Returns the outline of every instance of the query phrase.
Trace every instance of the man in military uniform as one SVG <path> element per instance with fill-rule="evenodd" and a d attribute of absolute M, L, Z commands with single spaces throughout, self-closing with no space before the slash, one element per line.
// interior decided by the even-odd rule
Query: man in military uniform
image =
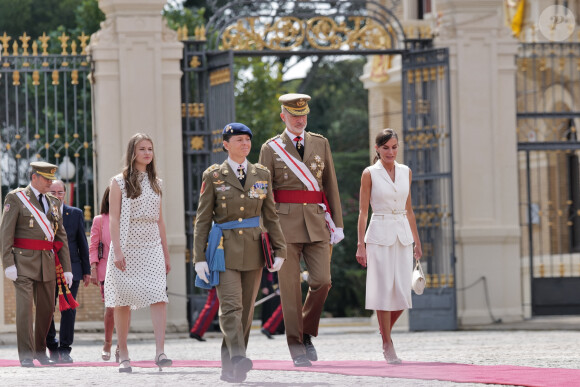
<path fill-rule="evenodd" d="M 320 318 L 327 295 L 331 286 L 330 265 L 331 244 L 337 243 L 344 238 L 342 214 L 336 176 L 328 140 L 321 135 L 306 132 L 309 96 L 304 94 L 287 94 L 280 97 L 281 109 L 280 117 L 287 126 L 283 133 L 269 140 L 262 146 L 259 158 L 259 162 L 271 171 L 276 208 L 287 244 L 287 259 L 279 274 L 281 298 L 288 345 L 295 367 L 311 366 L 311 361 L 318 360 L 317 353 L 311 341 L 311 336 L 317 336 Z M 303 306 L 300 279 L 300 263 L 302 255 L 309 274 L 309 290 Z"/>
<path fill-rule="evenodd" d="M 194 233 L 194 258 L 196 274 L 196 286 L 209 289 L 215 285 L 219 301 L 219 320 L 223 338 L 221 351 L 222 369 L 221 380 L 238 383 L 244 381 L 253 364 L 245 355 L 254 312 L 254 305 L 260 283 L 262 270 L 265 263 L 261 240 L 262 225 L 269 233 L 273 251 L 274 263 L 270 271 L 280 270 L 286 255 L 286 247 L 274 204 L 270 172 L 262 165 L 250 163 L 246 158 L 250 151 L 252 133 L 246 125 L 239 123 L 231 123 L 225 127 L 222 134 L 224 149 L 228 151 L 228 158 L 221 165 L 215 164 L 207 169 L 203 175 Z"/>
<path fill-rule="evenodd" d="M 19 357 L 22 367 L 34 367 L 34 357 L 43 365 L 50 365 L 55 363 L 46 356 L 46 338 L 55 308 L 56 268 L 56 251 L 62 265 L 67 285 L 72 284 L 72 276 L 66 232 L 63 227 L 59 200 L 48 193 L 52 182 L 55 178 L 56 166 L 45 162 L 31 162 L 30 184 L 25 188 L 19 188 L 8 193 L 5 200 L 2 220 L 0 225 L 2 261 L 6 277 L 15 283 L 17 341 Z M 35 303 L 36 309 L 33 334 L 33 317 L 32 312 Z"/>

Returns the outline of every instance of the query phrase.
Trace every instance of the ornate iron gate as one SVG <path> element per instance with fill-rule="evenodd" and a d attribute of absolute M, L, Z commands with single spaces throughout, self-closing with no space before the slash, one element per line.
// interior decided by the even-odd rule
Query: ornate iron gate
<path fill-rule="evenodd" d="M 517 61 L 517 125 L 519 165 L 520 221 L 522 232 L 521 260 L 523 276 L 529 276 L 531 285 L 530 298 L 532 315 L 580 314 L 580 212 L 580 146 L 577 129 L 580 124 L 580 43 L 550 43 L 525 43 L 520 45 Z"/>
<path fill-rule="evenodd" d="M 2 196 L 11 190 L 29 184 L 29 162 L 39 160 L 47 161 L 60 166 L 58 174 L 67 184 L 69 204 L 84 209 L 86 222 L 92 221 L 93 191 L 93 166 L 92 103 L 89 77 L 91 70 L 90 60 L 86 52 L 89 37 L 83 34 L 75 39 L 63 34 L 58 37 L 59 42 L 50 42 L 51 38 L 45 35 L 35 40 L 25 34 L 18 38 L 12 38 L 5 33 L 0 39 L 3 48 L 0 61 L 0 152 Z"/>
<path fill-rule="evenodd" d="M 193 244 L 193 225 L 201 181 L 201 174 L 213 161 L 214 152 L 222 158 L 219 130 L 228 121 L 234 120 L 233 85 L 225 83 L 212 89 L 210 76 L 204 75 L 215 70 L 215 79 L 231 82 L 231 53 L 217 54 L 221 49 L 233 50 L 233 55 L 250 56 L 365 55 L 403 55 L 403 70 L 404 128 L 403 132 L 406 162 L 413 168 L 415 182 L 412 193 L 427 264 L 429 282 L 426 296 L 414 300 L 415 308 L 411 318 L 411 327 L 417 329 L 456 329 L 456 315 L 454 277 L 454 249 L 449 93 L 448 55 L 446 49 L 432 50 L 423 45 L 431 39 L 406 39 L 403 29 L 395 15 L 399 0 L 378 1 L 334 1 L 241 0 L 233 1 L 216 11 L 206 27 L 195 30 L 196 41 L 187 41 L 187 30 L 180 31 L 185 41 L 183 93 L 182 102 L 186 211 L 186 222 L 188 254 L 187 272 L 188 278 L 193 278 L 193 268 L 190 255 Z M 194 316 L 195 305 L 199 302 L 194 295 L 194 289 L 188 280 L 189 316 Z M 205 45 L 205 32 L 211 40 Z"/>
<path fill-rule="evenodd" d="M 412 202 L 423 249 L 423 264 L 426 268 L 427 285 L 424 294 L 417 298 L 413 293 L 413 307 L 410 311 L 410 330 L 456 330 L 455 250 L 453 212 L 453 192 L 451 146 L 450 97 L 448 49 L 424 49 L 403 54 L 403 146 L 405 162 L 413 171 L 413 183 L 411 187 Z"/>
<path fill-rule="evenodd" d="M 225 125 L 233 121 L 235 116 L 233 81 L 233 55 L 231 51 L 209 53 L 205 51 L 205 41 L 184 41 L 184 52 L 182 69 L 184 73 L 182 80 L 182 130 L 184 149 L 183 149 L 186 240 L 186 278 L 193 279 L 195 275 L 192 258 L 194 226 L 200 192 L 203 171 L 214 163 L 221 163 L 227 156 L 222 147 L 222 130 Z M 196 315 L 203 305 L 204 297 L 194 297 L 195 290 L 192 281 L 187 280 L 188 314 L 191 322 L 195 321 Z"/>

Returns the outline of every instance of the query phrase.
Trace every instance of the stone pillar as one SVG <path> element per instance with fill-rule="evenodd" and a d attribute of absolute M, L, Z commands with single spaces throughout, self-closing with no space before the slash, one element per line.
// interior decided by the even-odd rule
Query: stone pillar
<path fill-rule="evenodd" d="M 450 65 L 454 195 L 457 249 L 456 284 L 458 289 L 470 285 L 483 276 L 487 279 L 491 311 L 495 317 L 507 321 L 521 320 L 523 316 L 520 268 L 520 229 L 519 224 L 515 86 L 517 41 L 511 37 L 511 32 L 503 23 L 502 2 L 494 0 L 443 0 L 437 2 L 437 11 L 442 15 L 440 33 L 435 45 L 450 48 Z M 473 287 L 458 293 L 458 323 L 461 325 L 491 323 L 482 282 Z"/>
<path fill-rule="evenodd" d="M 99 0 L 99 6 L 106 16 L 100 30 L 92 36 L 89 48 L 94 64 L 94 131 L 95 135 L 97 196 L 101 197 L 112 176 L 120 172 L 123 164 L 122 158 L 129 138 L 137 132 L 147 133 L 153 138 L 158 172 L 163 181 L 163 215 L 165 220 L 172 270 L 167 279 L 169 292 L 185 296 L 185 247 L 182 148 L 180 107 L 181 102 L 180 93 L 182 46 L 175 32 L 169 29 L 161 15 L 166 0 Z M 173 326 L 186 327 L 186 297 L 170 295 L 168 307 L 168 330 Z M 145 310 L 134 313 L 132 317 L 133 329 L 152 329 L 149 312 Z"/>

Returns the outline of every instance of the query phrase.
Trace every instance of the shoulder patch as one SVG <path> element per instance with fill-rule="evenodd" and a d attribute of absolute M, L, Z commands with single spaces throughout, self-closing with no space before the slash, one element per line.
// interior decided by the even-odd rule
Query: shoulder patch
<path fill-rule="evenodd" d="M 317 137 L 324 138 L 326 138 L 322 135 L 317 133 L 309 132 L 308 133 L 310 134 Z"/>

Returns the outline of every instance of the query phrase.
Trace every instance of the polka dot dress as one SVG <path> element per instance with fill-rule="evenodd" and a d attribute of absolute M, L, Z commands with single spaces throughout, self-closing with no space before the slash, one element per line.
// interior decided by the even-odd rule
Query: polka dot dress
<path fill-rule="evenodd" d="M 153 191 L 146 173 L 141 173 L 141 179 L 142 193 L 137 199 L 127 199 L 123 179 L 121 175 L 114 177 L 121 189 L 123 199 L 120 229 L 122 250 L 125 256 L 126 264 L 126 270 L 123 272 L 114 266 L 114 250 L 110 248 L 105 283 L 105 307 L 124 306 L 129 306 L 133 309 L 143 308 L 158 302 L 168 302 L 166 290 L 166 279 L 164 255 L 158 226 L 160 203 L 161 197 Z M 129 214 L 124 213 L 126 208 Z"/>

